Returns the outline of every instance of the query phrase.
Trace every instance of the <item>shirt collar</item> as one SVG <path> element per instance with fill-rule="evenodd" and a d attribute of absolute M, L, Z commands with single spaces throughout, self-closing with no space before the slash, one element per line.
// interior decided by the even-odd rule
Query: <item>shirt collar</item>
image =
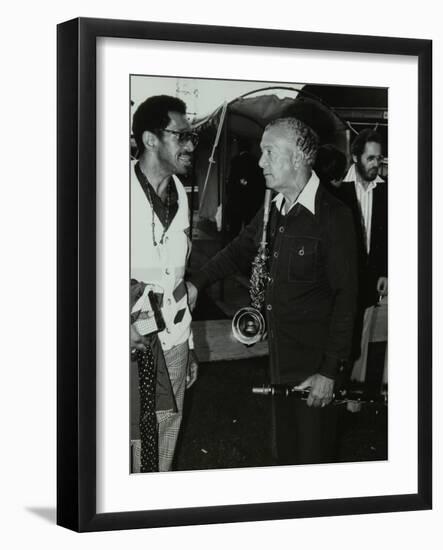
<path fill-rule="evenodd" d="M 363 190 L 364 188 L 361 182 L 361 179 L 355 167 L 355 164 L 352 164 L 349 169 L 343 181 L 344 182 L 354 182 L 359 185 Z M 375 179 L 368 184 L 367 191 L 377 188 L 377 184 L 384 181 L 378 174 Z"/>
<path fill-rule="evenodd" d="M 315 173 L 316 172 L 312 172 L 311 176 L 308 182 L 302 190 L 299 195 L 295 201 L 291 206 L 290 210 L 298 203 L 305 207 L 307 209 L 315 216 L 315 199 L 317 191 L 319 184 L 319 179 Z M 278 193 L 273 200 L 280 211 L 285 198 L 282 193 Z"/>

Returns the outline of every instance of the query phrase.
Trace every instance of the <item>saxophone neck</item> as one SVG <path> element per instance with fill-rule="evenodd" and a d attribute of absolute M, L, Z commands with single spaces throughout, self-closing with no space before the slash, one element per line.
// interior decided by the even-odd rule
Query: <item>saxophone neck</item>
<path fill-rule="evenodd" d="M 264 202 L 263 221 L 263 227 L 262 236 L 259 248 L 259 254 L 264 252 L 266 250 L 267 242 L 267 228 L 269 220 L 271 203 L 272 193 L 271 189 L 266 189 Z"/>

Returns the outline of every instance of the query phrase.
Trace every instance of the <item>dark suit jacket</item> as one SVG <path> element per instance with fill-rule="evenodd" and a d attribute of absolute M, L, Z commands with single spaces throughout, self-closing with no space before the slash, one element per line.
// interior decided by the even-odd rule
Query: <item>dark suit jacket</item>
<path fill-rule="evenodd" d="M 357 294 L 357 269 L 354 228 L 351 213 L 345 205 L 319 186 L 315 200 L 315 215 L 299 203 L 285 216 L 280 215 L 275 205 L 272 205 L 269 231 L 271 244 L 269 263 L 269 282 L 266 289 L 265 306 L 270 352 L 271 382 L 276 383 L 299 383 L 316 372 L 332 378 L 335 377 L 342 361 L 350 356 Z M 238 270 L 248 272 L 258 248 L 263 226 L 263 208 L 239 236 L 205 265 L 191 280 L 199 289 Z"/>
<path fill-rule="evenodd" d="M 388 199 L 386 182 L 378 182 L 376 187 L 373 191 L 373 198 L 371 228 L 371 239 L 370 254 L 367 253 L 364 236 L 364 228 L 354 182 L 343 182 L 341 186 L 333 193 L 351 209 L 353 217 L 357 239 L 359 278 L 359 303 L 361 307 L 367 307 L 376 303 L 378 296 L 376 285 L 379 277 L 388 275 L 387 236 Z"/>

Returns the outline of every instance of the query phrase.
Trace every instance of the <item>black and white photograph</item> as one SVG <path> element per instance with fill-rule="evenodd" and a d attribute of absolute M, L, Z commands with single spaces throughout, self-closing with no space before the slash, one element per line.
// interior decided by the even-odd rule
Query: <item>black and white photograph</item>
<path fill-rule="evenodd" d="M 398 38 L 289 32 L 273 30 L 79 18 L 59 26 L 58 91 L 58 351 L 58 523 L 73 530 L 90 531 L 336 516 L 427 509 L 431 504 L 430 371 L 431 312 L 430 155 L 430 42 Z"/>
<path fill-rule="evenodd" d="M 328 84 L 205 79 L 182 76 L 131 74 L 130 79 L 129 139 L 130 261 L 130 316 L 128 362 L 130 416 L 129 473 L 138 473 L 388 461 L 389 360 L 388 347 L 388 172 L 388 88 Z"/>
<path fill-rule="evenodd" d="M 443 38 L 439 2 L 424 0 L 410 9 L 380 0 L 363 5 L 347 0 L 290 3 L 278 0 L 262 5 L 250 0 L 141 2 L 27 0 L 5 4 L 2 34 L 2 191 L 2 360 L 1 547 L 13 550 L 43 545 L 47 550 L 143 548 L 193 550 L 268 550 L 281 547 L 338 550 L 357 545 L 359 550 L 435 547 L 441 539 L 443 484 L 438 482 L 442 459 L 442 300 L 443 168 L 439 154 L 443 149 Z"/>

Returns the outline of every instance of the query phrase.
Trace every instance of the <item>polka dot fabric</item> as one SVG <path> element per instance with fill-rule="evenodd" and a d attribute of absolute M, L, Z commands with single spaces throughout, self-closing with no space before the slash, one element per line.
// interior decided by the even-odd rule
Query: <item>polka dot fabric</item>
<path fill-rule="evenodd" d="M 140 420 L 139 420 L 141 444 L 141 457 L 140 472 L 151 472 L 158 471 L 158 444 L 157 423 L 155 409 L 156 375 L 156 370 L 154 358 L 151 348 L 148 346 L 145 351 L 136 350 L 136 358 L 138 366 L 139 378 L 140 410 Z"/>

